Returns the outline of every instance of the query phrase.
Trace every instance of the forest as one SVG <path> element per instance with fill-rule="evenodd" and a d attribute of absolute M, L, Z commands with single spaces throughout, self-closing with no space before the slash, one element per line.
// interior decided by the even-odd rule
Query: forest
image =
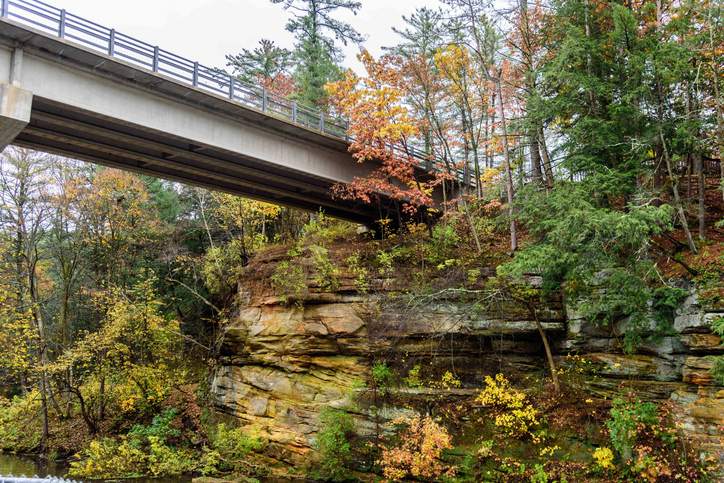
<path fill-rule="evenodd" d="M 722 3 L 715 0 L 445 0 L 401 18 L 394 29 L 399 41 L 377 56 L 364 49 L 363 27 L 340 20 L 364 8 L 358 0 L 273 0 L 296 42 L 290 51 L 270 39 L 229 54 L 221 71 L 348 122 L 350 162 L 377 163 L 367 176 L 333 187 L 333 197 L 378 206 L 386 215 L 369 226 L 192 186 L 10 146 L 0 158 L 0 451 L 62 463 L 65 475 L 81 479 L 168 477 L 204 482 L 308 479 L 312 481 L 577 481 L 712 482 L 724 477 L 724 128 Z M 340 45 L 359 45 L 362 73 L 346 68 Z"/>

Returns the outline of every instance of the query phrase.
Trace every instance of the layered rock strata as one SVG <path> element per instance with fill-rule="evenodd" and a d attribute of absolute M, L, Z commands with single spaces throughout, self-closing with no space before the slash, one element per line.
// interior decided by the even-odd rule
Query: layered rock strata
<path fill-rule="evenodd" d="M 298 465 L 313 446 L 322 408 L 345 407 L 357 412 L 360 429 L 373 431 L 370 416 L 352 401 L 369 378 L 370 366 L 375 360 L 389 361 L 402 376 L 419 363 L 425 375 L 432 378 L 451 370 L 462 382 L 461 389 L 409 389 L 406 396 L 438 401 L 472 394 L 481 386 L 484 375 L 502 372 L 514 378 L 540 381 L 546 365 L 539 333 L 528 312 L 512 303 L 486 310 L 464 301 L 453 291 L 443 290 L 433 296 L 412 301 L 394 296 L 400 288 L 394 278 L 372 279 L 365 294 L 357 291 L 354 273 L 339 273 L 336 289 L 321 288 L 311 268 L 306 266 L 307 288 L 301 299 L 284 303 L 273 291 L 268 278 L 283 252 L 270 252 L 250 265 L 240 283 L 238 312 L 224 329 L 224 341 L 211 389 L 218 409 L 239 418 L 245 427 L 269 440 L 271 454 L 280 461 Z M 622 326 L 601 329 L 568 311 L 568 318 L 562 304 L 554 302 L 536 312 L 562 364 L 567 354 L 579 354 L 595 364 L 596 376 L 587 381 L 592 391 L 608 398 L 631 389 L 640 397 L 652 400 L 671 400 L 677 407 L 675 413 L 682 431 L 719 459 L 723 458 L 724 388 L 715 385 L 710 376 L 711 356 L 724 352 L 720 338 L 709 329 L 712 319 L 724 313 L 702 306 L 693 292 L 678 311 L 671 332 L 643 345 L 637 354 L 624 354 L 621 341 Z M 409 410 L 393 404 L 385 406 L 383 417 L 390 418 Z"/>

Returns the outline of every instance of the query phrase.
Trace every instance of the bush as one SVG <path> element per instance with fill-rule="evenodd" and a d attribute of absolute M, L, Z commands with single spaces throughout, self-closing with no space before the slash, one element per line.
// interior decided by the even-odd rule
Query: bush
<path fill-rule="evenodd" d="M 326 408 L 320 414 L 321 427 L 317 435 L 315 447 L 318 452 L 318 458 L 316 465 L 315 477 L 332 481 L 342 481 L 348 478 L 349 474 L 348 468 L 351 462 L 352 451 L 349 439 L 354 431 L 354 421 L 350 415 L 341 410 Z"/>
<path fill-rule="evenodd" d="M 304 226 L 302 230 L 302 239 L 305 243 L 327 245 L 335 241 L 353 239 L 356 235 L 356 225 L 342 220 L 331 219 L 322 212 L 320 212 Z"/>
<path fill-rule="evenodd" d="M 324 246 L 318 245 L 312 245 L 308 247 L 316 276 L 314 280 L 322 290 L 334 291 L 338 289 L 339 285 L 339 270 L 332 262 L 329 257 L 329 252 Z"/>
<path fill-rule="evenodd" d="M 271 282 L 276 294 L 280 297 L 282 303 L 286 304 L 293 300 L 299 302 L 306 290 L 306 276 L 303 268 L 299 264 L 289 260 L 285 260 L 276 265 L 271 278 Z"/>
<path fill-rule="evenodd" d="M 462 383 L 459 378 L 457 378 L 451 371 L 447 371 L 441 376 L 440 381 L 436 385 L 441 388 L 447 390 L 453 389 L 453 388 L 457 389 L 461 387 Z"/>
<path fill-rule="evenodd" d="M 446 261 L 453 259 L 460 244 L 461 240 L 459 235 L 456 231 L 454 226 L 450 224 L 437 224 L 432 231 L 432 236 L 426 246 L 426 261 L 434 266 L 444 266 Z"/>
<path fill-rule="evenodd" d="M 37 448 L 40 443 L 42 431 L 40 424 L 41 418 L 37 416 L 40 410 L 40 393 L 36 389 L 23 396 L 17 396 L 10 400 L 0 397 L 0 450 L 15 452 L 29 452 Z"/>
<path fill-rule="evenodd" d="M 432 418 L 417 416 L 411 419 L 404 417 L 396 420 L 392 423 L 403 427 L 399 433 L 397 445 L 390 448 L 383 449 L 379 463 L 382 468 L 385 477 L 396 482 L 410 476 L 415 479 L 427 479 L 437 481 L 442 477 L 451 477 L 455 475 L 455 468 L 446 465 L 441 462 L 441 457 L 444 450 L 452 449 L 452 438 L 444 427 L 436 423 Z"/>
<path fill-rule="evenodd" d="M 146 456 L 142 450 L 135 447 L 125 440 L 119 442 L 110 438 L 105 438 L 92 441 L 87 448 L 77 455 L 79 459 L 71 462 L 68 476 L 72 477 L 93 478 L 136 477 L 145 475 L 146 465 Z"/>
<path fill-rule="evenodd" d="M 373 381 L 376 387 L 382 395 L 386 394 L 392 384 L 394 376 L 393 372 L 385 362 L 374 362 L 371 372 Z"/>
<path fill-rule="evenodd" d="M 419 388 L 424 387 L 420 376 L 421 368 L 421 364 L 416 364 L 409 370 L 406 378 L 404 378 L 404 382 L 411 388 Z"/>
<path fill-rule="evenodd" d="M 487 375 L 485 379 L 486 386 L 478 396 L 476 400 L 482 405 L 492 407 L 495 411 L 495 426 L 499 428 L 508 436 L 520 437 L 530 433 L 531 429 L 539 424 L 539 411 L 530 404 L 525 393 L 512 387 L 503 374 L 498 374 L 493 378 Z"/>
<path fill-rule="evenodd" d="M 614 457 L 613 453 L 610 448 L 606 447 L 599 447 L 594 450 L 593 454 L 593 458 L 597 468 L 601 470 L 608 470 L 614 468 L 613 461 Z"/>
<path fill-rule="evenodd" d="M 179 429 L 172 427 L 172 423 L 177 415 L 176 409 L 172 408 L 164 411 L 153 418 L 151 425 L 147 426 L 137 424 L 132 427 L 128 434 L 131 439 L 138 441 L 142 441 L 152 437 L 165 444 L 169 439 L 178 437 L 182 433 Z"/>
<path fill-rule="evenodd" d="M 77 455 L 78 460 L 71 462 L 69 476 L 89 478 L 128 478 L 148 475 L 157 476 L 172 476 L 193 472 L 198 465 L 194 451 L 188 448 L 175 447 L 170 441 L 181 436 L 181 431 L 172 426 L 178 412 L 174 409 L 168 409 L 154 417 L 150 425 L 134 425 L 128 433 L 117 440 L 110 438 L 104 438 L 92 441 L 87 448 Z"/>
<path fill-rule="evenodd" d="M 349 270 L 354 276 L 355 287 L 359 293 L 367 293 L 369 289 L 369 273 L 367 269 L 363 264 L 360 254 L 358 252 L 346 258 L 345 261 Z"/>
<path fill-rule="evenodd" d="M 258 473 L 258 469 L 250 464 L 247 457 L 250 453 L 263 451 L 267 443 L 258 436 L 246 434 L 242 428 L 228 428 L 226 424 L 219 423 L 211 440 L 212 452 L 202 460 L 202 465 L 208 474 L 213 473 L 212 468 L 218 471 L 227 472 Z"/>
<path fill-rule="evenodd" d="M 606 423 L 609 430 L 612 445 L 619 455 L 625 461 L 632 459 L 632 452 L 633 448 L 636 443 L 638 435 L 645 425 L 651 425 L 658 422 L 657 413 L 657 407 L 654 403 L 637 401 L 633 402 L 615 398 L 610 413 L 610 418 Z"/>

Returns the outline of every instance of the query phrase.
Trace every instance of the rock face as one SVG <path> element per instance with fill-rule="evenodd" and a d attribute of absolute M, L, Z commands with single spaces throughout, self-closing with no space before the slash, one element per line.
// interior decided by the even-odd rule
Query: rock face
<path fill-rule="evenodd" d="M 463 301 L 453 290 L 412 303 L 395 299 L 395 279 L 372 280 L 366 293 L 356 291 L 354 273 L 341 273 L 335 290 L 320 287 L 312 272 L 308 270 L 307 289 L 301 299 L 285 305 L 273 291 L 267 279 L 282 253 L 271 253 L 254 261 L 240 281 L 238 312 L 225 328 L 222 349 L 211 387 L 217 409 L 238 417 L 249 430 L 269 440 L 270 455 L 287 464 L 301 464 L 314 444 L 321 409 L 328 407 L 349 407 L 352 397 L 369 378 L 370 366 L 376 359 L 391 362 L 397 373 L 403 376 L 418 363 L 426 380 L 438 380 L 445 371 L 453 372 L 463 383 L 459 391 L 424 389 L 416 395 L 430 400 L 458 397 L 481 386 L 484 375 L 502 372 L 514 379 L 532 375 L 541 381 L 546 365 L 541 339 L 534 321 L 526 310 L 511 304 L 485 311 Z M 708 371 L 711 365 L 710 355 L 724 353 L 719 337 L 711 333 L 710 324 L 717 313 L 702 308 L 692 294 L 677 313 L 672 333 L 643 345 L 638 354 L 624 355 L 616 326 L 605 331 L 567 311 L 559 301 L 536 311 L 561 364 L 567 354 L 581 354 L 597 366 L 597 377 L 590 381 L 590 390 L 607 397 L 631 388 L 642 398 L 674 401 L 681 429 L 719 459 L 724 457 L 721 435 L 724 424 L 724 389 L 715 386 Z M 359 427 L 373 429 L 371 421 L 363 410 L 358 410 Z M 390 419 L 405 411 L 404 406 L 385 408 Z"/>

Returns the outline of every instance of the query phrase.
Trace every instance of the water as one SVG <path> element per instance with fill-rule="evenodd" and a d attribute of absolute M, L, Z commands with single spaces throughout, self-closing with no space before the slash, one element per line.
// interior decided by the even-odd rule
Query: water
<path fill-rule="evenodd" d="M 37 475 L 42 477 L 47 476 L 64 476 L 66 469 L 61 465 L 51 462 L 42 462 L 27 458 L 0 453 L 0 475 L 9 475 L 18 476 L 22 475 L 29 476 Z"/>
<path fill-rule="evenodd" d="M 0 453 L 0 475 L 6 475 L 21 476 L 19 475 L 31 476 L 36 475 L 41 477 L 50 476 L 55 476 L 64 477 L 67 471 L 67 466 L 62 464 L 51 462 L 44 462 L 30 458 L 7 454 Z M 172 478 L 139 478 L 127 480 L 118 480 L 136 483 L 165 483 L 188 482 L 192 481 L 190 477 L 174 477 Z"/>

